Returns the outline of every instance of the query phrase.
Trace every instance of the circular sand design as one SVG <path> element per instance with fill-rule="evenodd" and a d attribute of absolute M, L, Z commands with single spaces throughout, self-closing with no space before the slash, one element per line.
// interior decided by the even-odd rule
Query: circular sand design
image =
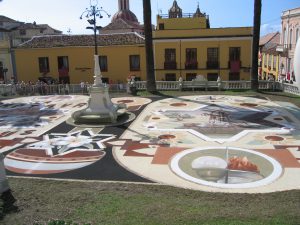
<path fill-rule="evenodd" d="M 283 137 L 277 136 L 273 135 L 275 136 L 266 136 L 265 139 L 269 141 L 282 141 L 285 139 Z"/>
<path fill-rule="evenodd" d="M 183 107 L 188 105 L 186 103 L 178 102 L 179 103 L 174 103 L 170 104 L 170 106 L 177 107 Z"/>
<path fill-rule="evenodd" d="M 221 188 L 252 188 L 266 185 L 279 178 L 282 173 L 281 165 L 274 159 L 264 154 L 254 151 L 240 148 L 212 147 L 206 148 L 197 148 L 186 150 L 177 154 L 171 161 L 170 164 L 171 170 L 180 177 L 198 184 Z M 223 160 L 228 165 L 226 166 L 222 165 Z"/>
<path fill-rule="evenodd" d="M 147 106 L 144 110 L 123 134 L 120 139 L 127 140 L 125 144 L 119 147 L 113 147 L 113 153 L 115 158 L 121 166 L 138 175 L 158 183 L 197 190 L 218 192 L 251 193 L 262 193 L 298 189 L 300 181 L 295 178 L 299 172 L 296 155 L 298 152 L 293 149 L 288 151 L 287 146 L 298 146 L 299 142 L 293 135 L 293 131 L 298 129 L 299 121 L 286 112 L 285 107 L 275 102 L 248 97 L 232 96 L 210 96 L 205 98 L 201 96 L 185 96 L 179 97 L 183 104 L 188 102 L 187 106 L 179 107 L 170 106 L 172 104 L 181 102 L 172 98 L 155 101 Z M 214 178 L 206 180 L 202 178 L 202 171 L 195 171 L 208 158 L 199 157 L 216 157 L 220 158 L 220 151 L 223 155 L 219 161 L 226 160 L 224 151 L 229 145 L 231 152 L 236 152 L 231 157 L 238 156 L 235 160 L 242 161 L 246 156 L 250 166 L 254 164 L 258 167 L 258 171 L 243 171 L 230 166 L 231 172 L 230 184 L 224 184 L 224 177 L 218 178 L 216 183 Z M 185 164 L 180 160 L 179 170 L 189 176 L 182 176 L 171 168 L 175 158 L 183 152 L 196 149 L 198 154 L 199 150 L 206 148 L 208 155 L 204 150 Z M 217 114 L 221 119 L 216 121 L 215 117 L 209 117 L 208 113 L 215 110 L 224 111 L 229 114 L 229 119 L 237 118 L 237 122 L 225 120 L 223 114 Z M 217 178 L 219 172 L 222 176 L 224 166 L 209 173 L 215 173 Z M 159 139 L 166 134 L 171 134 L 177 137 L 171 139 Z M 274 142 L 266 139 L 265 136 L 277 136 Z M 200 158 L 197 162 L 194 170 L 191 164 L 196 158 Z M 241 103 L 249 103 L 258 105 L 241 106 Z M 210 118 L 214 122 L 208 123 L 203 123 Z M 145 155 L 135 153 L 141 150 Z M 210 99 L 216 101 L 212 106 Z M 177 120 L 179 114 L 183 120 Z M 183 166 L 189 167 L 190 173 Z M 274 120 L 274 118 L 282 118 L 283 120 Z M 259 113 L 266 118 L 258 117 Z M 194 101 L 196 97 L 200 102 Z M 214 151 L 219 152 L 214 156 Z M 154 148 L 156 153 L 152 154 Z M 283 156 L 287 159 L 281 160 Z M 188 157 L 193 155 L 188 153 Z"/>

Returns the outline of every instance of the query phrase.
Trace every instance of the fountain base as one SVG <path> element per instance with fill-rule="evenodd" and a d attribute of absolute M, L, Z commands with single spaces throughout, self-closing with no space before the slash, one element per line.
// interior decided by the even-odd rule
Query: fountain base
<path fill-rule="evenodd" d="M 101 84 L 103 85 L 92 86 L 90 90 L 90 97 L 88 103 L 88 107 L 84 109 L 77 111 L 72 114 L 71 118 L 67 120 L 67 123 L 75 126 L 86 127 L 96 127 L 111 126 L 115 126 L 123 124 L 133 120 L 135 117 L 135 115 L 126 111 L 126 104 L 116 104 L 112 103 L 108 93 L 108 86 Z"/>

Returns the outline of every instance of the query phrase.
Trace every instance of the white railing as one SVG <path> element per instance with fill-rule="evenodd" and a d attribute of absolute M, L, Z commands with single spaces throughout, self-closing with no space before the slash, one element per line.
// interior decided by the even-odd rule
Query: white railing
<path fill-rule="evenodd" d="M 242 90 L 251 89 L 251 82 L 249 81 L 222 81 L 221 84 L 221 89 L 226 90 Z"/>
<path fill-rule="evenodd" d="M 146 81 L 137 81 L 136 83 L 135 81 L 136 89 L 139 90 L 146 90 Z"/>
<path fill-rule="evenodd" d="M 0 85 L 0 95 L 5 96 L 9 95 L 7 96 L 14 95 L 16 93 L 15 88 L 15 86 L 10 84 L 9 85 L 1 84 Z"/>
<path fill-rule="evenodd" d="M 290 84 L 284 83 L 279 85 L 281 85 L 281 89 L 284 93 L 285 92 L 293 94 L 298 95 L 300 96 L 300 89 L 296 86 Z"/>
<path fill-rule="evenodd" d="M 214 89 L 222 90 L 241 89 L 250 89 L 251 87 L 251 82 L 249 81 L 224 81 L 220 82 L 214 81 L 185 81 L 181 82 L 177 81 L 158 81 L 157 80 L 156 85 L 157 90 L 196 90 L 201 89 L 205 90 Z M 136 85 L 137 90 L 146 90 L 146 81 L 138 81 L 137 80 Z"/>
<path fill-rule="evenodd" d="M 41 85 L 31 84 L 0 84 L 0 95 L 4 96 L 19 95 L 52 95 L 57 94 L 61 95 L 68 94 L 88 94 L 88 91 L 91 86 L 92 85 L 86 85 L 82 88 L 80 84 L 69 84 L 65 85 L 61 84 Z M 112 92 L 126 92 L 127 88 L 127 84 L 110 84 L 109 87 L 109 91 Z"/>
<path fill-rule="evenodd" d="M 156 81 L 156 86 L 158 90 L 178 90 L 180 89 L 179 85 L 180 87 L 180 83 L 177 81 Z"/>
<path fill-rule="evenodd" d="M 21 95 L 48 95 L 61 94 L 59 95 L 68 94 L 88 94 L 88 91 L 91 85 L 86 85 L 82 88 L 80 84 L 74 84 L 64 85 L 60 84 L 54 85 L 46 85 L 14 84 L 0 84 L 0 95 L 4 96 Z M 189 90 L 249 90 L 251 89 L 251 81 L 224 81 L 220 82 L 214 81 L 181 81 L 183 82 L 175 81 L 156 81 L 156 86 L 158 91 L 167 90 L 176 90 L 180 91 Z M 300 95 L 300 90 L 298 87 L 291 84 L 275 82 L 271 81 L 259 81 L 259 90 L 268 90 L 272 91 L 279 90 L 296 95 Z M 118 92 L 122 93 L 130 90 L 129 85 L 127 84 L 109 84 L 109 92 Z M 146 81 L 138 81 L 134 83 L 135 89 L 139 91 L 146 90 Z"/>
<path fill-rule="evenodd" d="M 271 81 L 259 81 L 259 90 L 271 90 L 275 91 L 276 90 L 280 90 L 280 84 L 279 82 Z"/>
<path fill-rule="evenodd" d="M 200 81 L 194 80 L 192 81 L 183 81 L 182 84 L 182 89 L 185 90 L 192 89 L 193 91 L 199 89 L 207 90 L 214 89 L 220 89 L 221 87 L 221 82 L 213 81 Z"/>

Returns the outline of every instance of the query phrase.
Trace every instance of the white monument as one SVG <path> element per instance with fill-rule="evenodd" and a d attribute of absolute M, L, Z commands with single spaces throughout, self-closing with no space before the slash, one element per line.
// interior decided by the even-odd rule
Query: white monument
<path fill-rule="evenodd" d="M 295 50 L 294 57 L 294 73 L 296 82 L 296 86 L 297 85 L 299 89 L 300 87 L 300 38 L 298 38 L 298 39 Z"/>
<path fill-rule="evenodd" d="M 88 125 L 88 126 L 95 125 L 109 125 L 123 123 L 130 121 L 128 120 L 121 120 L 121 115 L 124 115 L 126 112 L 126 104 L 113 104 L 109 96 L 109 88 L 106 84 L 102 83 L 102 77 L 99 62 L 97 39 L 97 32 L 99 28 L 96 24 L 96 17 L 104 18 L 101 13 L 106 13 L 110 18 L 110 15 L 105 11 L 101 8 L 99 10 L 97 6 L 98 2 L 97 0 L 90 0 L 90 9 L 86 8 L 86 9 L 79 18 L 82 19 L 84 15 L 87 18 L 91 18 L 87 21 L 94 27 L 88 27 L 89 29 L 93 29 L 94 33 L 95 50 L 94 61 L 94 83 L 90 90 L 90 97 L 88 103 L 88 107 L 82 110 L 77 111 L 72 114 L 72 121 L 68 121 L 73 125 L 77 126 Z M 133 116 L 131 119 L 135 117 Z"/>
<path fill-rule="evenodd" d="M 82 110 L 74 112 L 72 116 L 75 124 L 88 124 L 111 123 L 116 123 L 119 115 L 124 113 L 124 111 L 119 111 L 117 110 L 126 108 L 125 104 L 113 104 L 109 96 L 108 88 L 109 88 L 106 84 L 102 83 L 102 77 L 98 59 L 99 55 L 94 55 L 95 66 L 94 67 L 94 83 L 90 90 L 90 97 L 88 103 L 88 107 Z"/>

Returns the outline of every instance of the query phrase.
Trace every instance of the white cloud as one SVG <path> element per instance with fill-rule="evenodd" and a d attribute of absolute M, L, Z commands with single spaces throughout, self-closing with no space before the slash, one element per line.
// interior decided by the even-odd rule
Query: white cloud
<path fill-rule="evenodd" d="M 279 24 L 262 24 L 261 26 L 261 30 L 260 32 L 261 36 L 265 35 L 269 33 L 277 32 L 277 31 L 281 32 L 281 25 Z"/>

